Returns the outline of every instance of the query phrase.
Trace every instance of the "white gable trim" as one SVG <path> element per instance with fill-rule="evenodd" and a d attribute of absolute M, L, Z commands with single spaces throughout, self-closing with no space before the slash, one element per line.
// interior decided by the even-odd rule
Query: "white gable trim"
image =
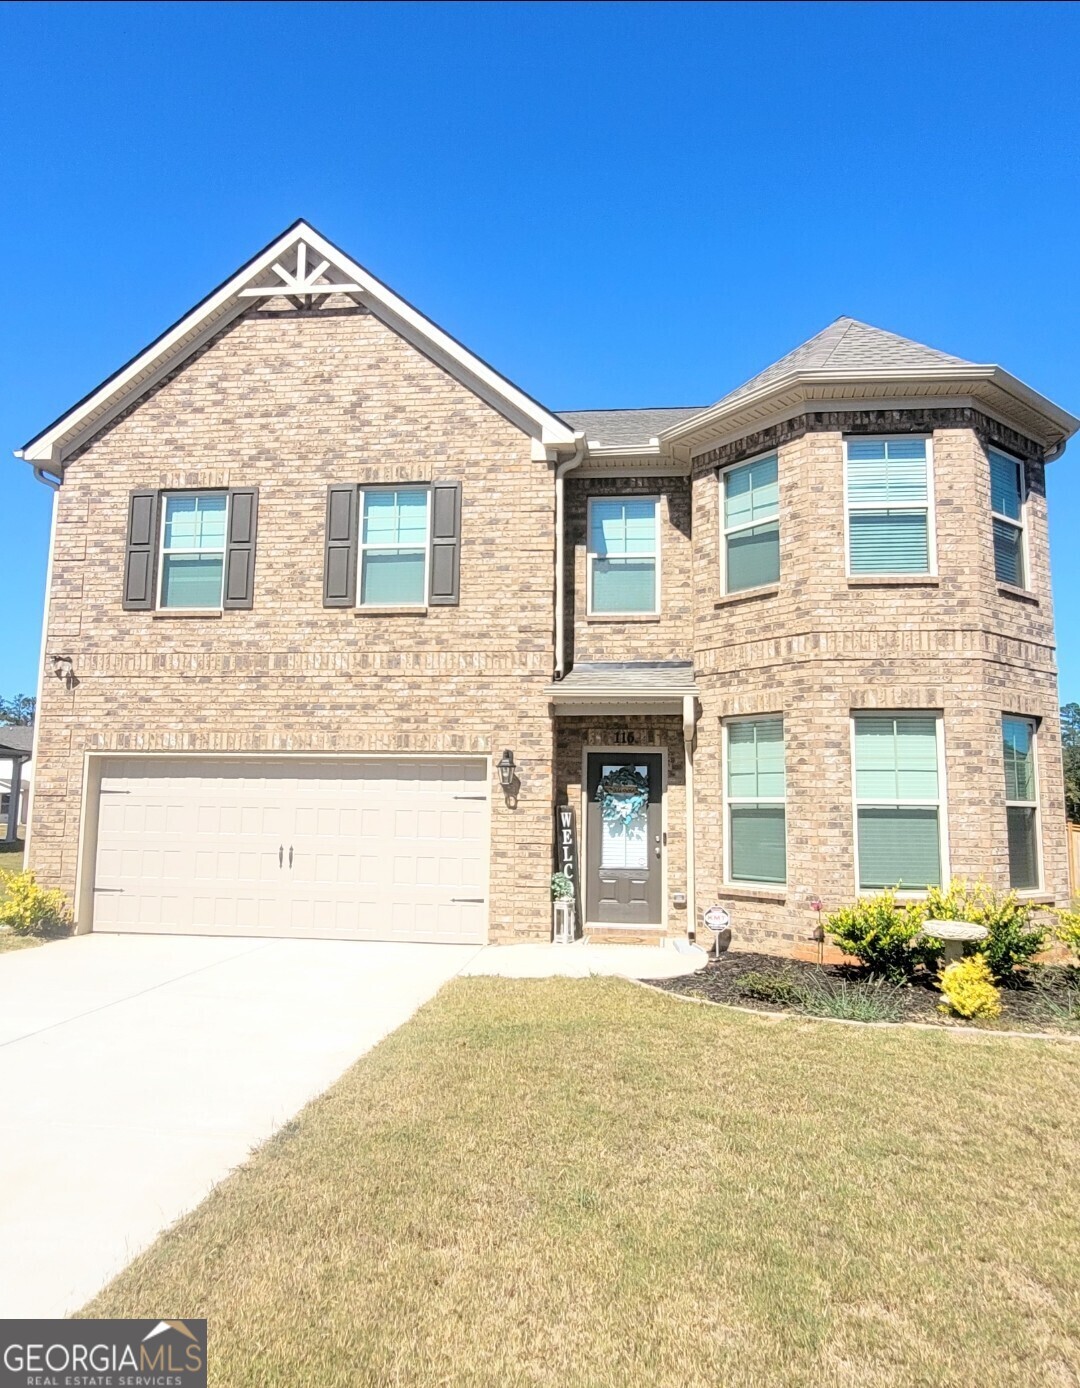
<path fill-rule="evenodd" d="M 534 439 L 534 455 L 575 447 L 573 430 L 480 359 L 303 221 L 296 223 L 121 369 L 16 453 L 29 462 L 54 469 L 92 437 L 261 297 L 284 296 L 310 297 L 332 293 L 346 293 Z M 296 250 L 297 269 L 288 271 L 280 263 Z"/>

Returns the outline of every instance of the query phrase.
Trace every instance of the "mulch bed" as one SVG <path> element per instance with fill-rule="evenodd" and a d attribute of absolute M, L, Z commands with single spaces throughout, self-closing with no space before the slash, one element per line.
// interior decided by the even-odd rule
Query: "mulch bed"
<path fill-rule="evenodd" d="M 1034 966 L 1027 981 L 1018 974 L 1016 985 L 1001 988 L 1002 1015 L 996 1021 L 969 1021 L 940 1013 L 941 994 L 929 977 L 901 986 L 893 994 L 898 1020 L 995 1030 L 1058 1030 L 1080 1034 L 1080 1018 L 1071 1021 L 1062 1015 L 1075 1005 L 1080 981 L 1080 968 L 1051 965 Z M 649 982 L 658 989 L 712 1002 L 746 1007 L 765 1012 L 810 1012 L 795 1001 L 773 1002 L 749 995 L 747 974 L 787 980 L 795 986 L 846 981 L 851 985 L 870 984 L 871 978 L 867 970 L 847 965 L 819 964 L 757 953 L 730 951 L 710 960 L 706 968 L 692 975 Z"/>

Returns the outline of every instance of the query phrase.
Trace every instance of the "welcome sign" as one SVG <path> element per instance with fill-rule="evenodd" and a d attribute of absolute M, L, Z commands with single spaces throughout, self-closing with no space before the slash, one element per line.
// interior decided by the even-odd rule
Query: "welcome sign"
<path fill-rule="evenodd" d="M 570 880 L 574 888 L 575 902 L 578 897 L 578 849 L 575 812 L 573 806 L 568 803 L 556 806 L 556 870 L 565 874 Z"/>

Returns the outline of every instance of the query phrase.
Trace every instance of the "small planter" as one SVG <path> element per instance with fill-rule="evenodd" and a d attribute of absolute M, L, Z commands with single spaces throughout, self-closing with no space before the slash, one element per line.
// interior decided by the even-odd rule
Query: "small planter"
<path fill-rule="evenodd" d="M 575 903 L 572 898 L 556 899 L 553 904 L 553 943 L 571 944 L 574 940 L 576 935 L 576 912 Z"/>

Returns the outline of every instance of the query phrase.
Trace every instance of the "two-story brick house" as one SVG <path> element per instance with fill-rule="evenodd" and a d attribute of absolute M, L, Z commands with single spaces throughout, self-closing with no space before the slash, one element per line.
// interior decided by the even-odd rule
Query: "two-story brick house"
<path fill-rule="evenodd" d="M 1068 893 L 1044 478 L 1078 421 L 995 365 L 977 365 L 844 318 L 711 407 L 554 413 L 533 401 L 306 224 L 297 223 L 19 453 L 55 491 L 29 863 L 74 900 L 79 929 L 476 941 L 547 937 L 555 805 L 574 807 L 584 930 L 609 937 L 692 934 L 703 907 L 719 900 L 732 910 L 735 942 L 782 950 L 814 927 L 814 897 L 829 907 L 886 884 L 913 890 L 960 875 L 1060 903 Z"/>

